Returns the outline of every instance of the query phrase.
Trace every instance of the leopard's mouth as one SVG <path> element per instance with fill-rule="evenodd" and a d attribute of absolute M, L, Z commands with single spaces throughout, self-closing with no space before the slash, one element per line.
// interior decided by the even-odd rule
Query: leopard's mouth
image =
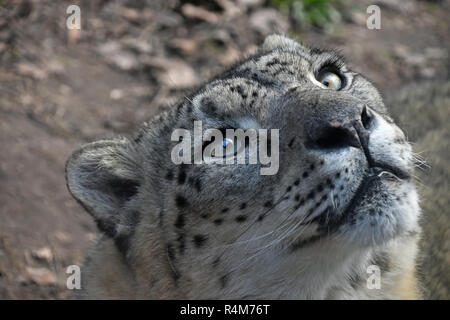
<path fill-rule="evenodd" d="M 361 203 L 366 195 L 382 180 L 390 180 L 396 182 L 403 182 L 411 179 L 411 175 L 399 168 L 384 164 L 382 165 L 373 166 L 367 169 L 363 178 L 354 195 L 345 209 L 340 214 L 336 212 L 329 212 L 326 214 L 327 220 L 322 222 L 323 216 L 317 216 L 307 223 L 314 222 L 319 223 L 319 234 L 316 235 L 306 240 L 302 240 L 292 246 L 292 249 L 296 249 L 315 242 L 335 231 L 337 231 L 340 226 L 352 220 L 353 217 L 356 213 L 356 209 Z"/>
<path fill-rule="evenodd" d="M 358 206 L 364 197 L 371 189 L 374 186 L 383 179 L 388 180 L 400 182 L 407 181 L 411 179 L 411 175 L 405 171 L 397 167 L 392 166 L 387 164 L 378 165 L 371 167 L 367 169 L 365 175 L 353 197 L 347 207 L 343 212 L 342 218 L 340 222 L 339 220 L 339 225 L 349 220 L 354 213 L 355 208 Z"/>

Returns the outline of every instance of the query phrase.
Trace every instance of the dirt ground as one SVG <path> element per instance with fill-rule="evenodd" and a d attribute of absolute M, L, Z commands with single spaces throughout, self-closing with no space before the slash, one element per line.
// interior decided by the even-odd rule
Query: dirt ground
<path fill-rule="evenodd" d="M 160 1 L 117 0 L 75 1 L 29 0 L 0 1 L 0 295 L 0 299 L 58 299 L 70 297 L 70 291 L 66 289 L 66 267 L 75 264 L 80 265 L 86 248 L 95 235 L 95 229 L 89 217 L 71 197 L 65 187 L 64 164 L 73 150 L 85 142 L 116 134 L 129 135 L 145 120 L 153 115 L 161 105 L 170 103 L 195 86 L 237 60 L 254 51 L 267 34 L 276 32 L 286 33 L 312 46 L 331 47 L 341 50 L 352 68 L 366 75 L 386 94 L 399 86 L 421 79 L 448 78 L 450 27 L 448 16 L 450 1 L 387 0 L 379 1 L 347 1 L 341 12 L 341 18 L 325 31 L 315 27 L 299 29 L 287 17 L 262 0 Z M 68 30 L 66 26 L 66 9 L 72 3 L 81 7 L 81 31 Z M 381 30 L 369 30 L 366 26 L 366 8 L 371 3 L 381 7 Z"/>

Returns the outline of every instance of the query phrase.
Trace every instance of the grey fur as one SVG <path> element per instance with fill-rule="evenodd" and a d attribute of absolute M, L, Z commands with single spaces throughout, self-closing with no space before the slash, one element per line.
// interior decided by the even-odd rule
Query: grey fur
<path fill-rule="evenodd" d="M 100 240 L 103 251 L 93 250 L 90 256 L 91 263 L 83 271 L 90 280 L 85 282 L 83 298 L 310 298 L 314 299 L 395 298 L 418 298 L 414 275 L 417 239 L 410 236 L 412 231 L 420 231 L 417 222 L 420 211 L 412 179 L 399 179 L 389 171 L 375 171 L 380 177 L 357 199 L 370 166 L 394 167 L 406 175 L 412 174 L 411 149 L 400 129 L 392 122 L 378 92 L 368 80 L 349 69 L 334 52 L 311 49 L 282 36 L 275 35 L 267 38 L 259 52 L 207 83 L 178 105 L 159 115 L 144 125 L 134 140 L 101 141 L 82 147 L 67 162 L 67 177 L 69 190 L 91 214 L 106 234 Z M 280 168 L 276 176 L 259 175 L 259 165 L 174 165 L 169 155 L 176 142 L 169 141 L 172 131 L 177 128 L 193 129 L 193 120 L 203 120 L 203 128 L 239 128 L 250 125 L 268 129 L 280 129 Z M 371 290 L 364 285 L 367 268 L 380 253 L 396 267 L 383 271 L 381 290 Z M 338 91 L 326 89 L 314 79 L 325 65 L 344 76 L 344 87 Z M 339 145 L 327 145 L 322 142 L 329 124 L 336 125 L 342 140 Z M 133 224 L 130 215 L 139 211 L 139 220 Z M 370 114 L 370 121 L 360 120 Z M 120 186 L 133 189 L 124 192 Z"/>

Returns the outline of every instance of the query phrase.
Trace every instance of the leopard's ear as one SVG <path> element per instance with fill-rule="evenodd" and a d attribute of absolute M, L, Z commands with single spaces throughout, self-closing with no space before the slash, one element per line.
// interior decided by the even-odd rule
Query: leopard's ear
<path fill-rule="evenodd" d="M 84 208 L 92 215 L 100 230 L 104 232 L 109 236 L 114 237 L 116 232 L 116 225 L 120 219 L 120 212 L 126 205 L 137 193 L 141 182 L 137 162 L 133 155 L 134 153 L 129 141 L 124 139 L 106 140 L 100 141 L 88 144 L 73 153 L 66 163 L 66 179 L 68 188 L 75 199 L 79 201 Z"/>
<path fill-rule="evenodd" d="M 263 44 L 261 48 L 262 48 L 263 51 L 270 51 L 278 48 L 283 49 L 299 50 L 304 50 L 306 49 L 302 45 L 295 41 L 289 38 L 282 35 L 277 34 L 273 34 L 266 37 Z"/>

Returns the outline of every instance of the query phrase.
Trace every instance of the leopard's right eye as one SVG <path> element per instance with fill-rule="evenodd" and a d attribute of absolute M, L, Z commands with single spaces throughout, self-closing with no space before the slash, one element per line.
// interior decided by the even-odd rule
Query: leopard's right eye
<path fill-rule="evenodd" d="M 228 138 L 224 138 L 221 143 L 217 143 L 211 153 L 211 157 L 216 157 L 215 150 L 222 147 L 222 157 L 224 158 L 234 156 L 239 152 L 239 143 L 235 143 L 232 139 Z"/>
<path fill-rule="evenodd" d="M 317 81 L 321 83 L 325 88 L 333 90 L 338 90 L 342 88 L 342 84 L 343 82 L 338 74 L 328 71 L 324 71 L 326 72 L 320 72 L 317 78 Z"/>

